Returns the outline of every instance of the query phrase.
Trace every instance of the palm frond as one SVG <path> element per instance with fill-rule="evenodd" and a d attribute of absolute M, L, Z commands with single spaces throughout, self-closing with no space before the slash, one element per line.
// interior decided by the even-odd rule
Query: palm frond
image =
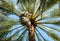
<path fill-rule="evenodd" d="M 16 23 L 17 22 L 15 22 L 11 20 L 10 21 L 6 21 L 0 22 L 0 28 L 4 29 L 8 29 L 13 25 Z"/>
<path fill-rule="evenodd" d="M 42 40 L 46 41 L 39 31 L 38 30 L 36 27 L 36 33 L 38 40 L 39 41 L 44 41 Z"/>
<path fill-rule="evenodd" d="M 0 14 L 0 22 L 7 20 L 7 16 L 6 16 L 2 14 Z"/>
<path fill-rule="evenodd" d="M 38 25 L 38 27 L 42 28 L 47 31 L 49 32 L 53 31 L 52 32 L 55 30 L 59 31 L 60 33 L 60 30 L 56 29 L 49 28 L 48 26 L 42 25 Z"/>
<path fill-rule="evenodd" d="M 57 16 L 57 18 L 60 17 L 59 10 L 59 8 L 55 9 L 53 12 L 52 10 L 51 17 L 52 17 L 56 18 Z"/>
<path fill-rule="evenodd" d="M 57 0 L 53 0 L 47 1 L 46 3 L 46 0 L 42 0 L 44 1 L 40 0 L 42 1 L 42 3 L 40 7 L 40 14 L 39 12 L 37 16 L 36 17 L 36 18 L 39 17 L 39 14 L 43 20 L 42 15 L 44 18 L 43 14 L 44 16 L 43 12 L 47 11 L 46 10 L 51 8 L 54 4 L 58 3 L 58 1 Z M 48 4 L 51 4 L 49 5 L 47 5 L 47 3 L 48 2 L 50 2 Z M 51 2 L 52 1 L 52 4 Z M 41 20 L 41 19 L 40 18 L 40 20 Z"/>
<path fill-rule="evenodd" d="M 60 38 L 59 35 L 58 36 L 55 32 L 54 34 L 55 30 L 49 28 L 44 26 L 44 27 L 41 25 L 37 26 L 39 27 L 43 30 L 49 35 L 53 38 L 59 41 Z M 43 28 L 42 29 L 42 27 L 43 27 Z"/>
<path fill-rule="evenodd" d="M 52 18 L 48 19 L 48 18 L 44 20 L 45 21 L 40 23 L 45 24 L 60 24 L 60 17 L 58 18 Z"/>
<path fill-rule="evenodd" d="M 8 34 L 13 32 L 9 31 L 9 33 L 7 33 L 5 37 L 7 37 L 4 39 L 9 40 L 15 40 L 17 39 L 13 37 L 16 37 L 20 35 L 18 35 L 20 31 L 24 30 L 24 28 L 21 28 L 20 30 L 17 26 L 17 30 L 18 28 L 19 30 L 14 33 L 10 36 L 8 36 Z M 14 30 L 13 29 L 13 31 L 14 31 Z"/>
<path fill-rule="evenodd" d="M 14 4 L 10 1 L 9 0 L 7 1 L 0 1 L 0 7 L 7 11 L 15 14 L 19 16 L 20 14 L 20 12 L 16 9 Z"/>
<path fill-rule="evenodd" d="M 50 37 L 56 41 L 59 41 L 60 39 L 60 37 L 53 33 L 47 33 Z"/>
<path fill-rule="evenodd" d="M 23 31 L 23 33 L 19 36 L 18 41 L 22 41 L 22 39 L 26 31 L 27 30 Z"/>
<path fill-rule="evenodd" d="M 36 0 L 34 10 L 34 15 L 36 13 L 41 3 L 40 0 Z"/>
<path fill-rule="evenodd" d="M 58 0 L 48 0 L 46 3 L 46 9 L 50 8 L 55 4 L 60 1 Z"/>

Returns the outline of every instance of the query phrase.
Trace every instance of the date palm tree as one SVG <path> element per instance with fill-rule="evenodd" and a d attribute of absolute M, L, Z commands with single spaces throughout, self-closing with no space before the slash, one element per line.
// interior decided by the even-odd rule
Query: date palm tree
<path fill-rule="evenodd" d="M 0 0 L 0 41 L 60 41 L 60 18 L 59 9 L 60 11 L 59 6 L 59 0 L 4 0 Z M 12 16 L 12 18 L 11 18 L 9 17 L 10 15 L 14 15 L 16 16 L 14 17 L 19 17 L 15 20 L 16 19 L 13 19 L 14 16 Z M 16 1 L 16 5 L 14 2 Z"/>

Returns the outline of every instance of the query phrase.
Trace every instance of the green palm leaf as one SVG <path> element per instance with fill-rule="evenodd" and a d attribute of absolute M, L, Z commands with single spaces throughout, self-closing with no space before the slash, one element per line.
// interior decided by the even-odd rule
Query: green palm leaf
<path fill-rule="evenodd" d="M 0 1 L 0 7 L 8 11 L 9 12 L 13 13 L 17 15 L 21 15 L 19 14 L 20 12 L 13 6 L 15 6 L 12 2 L 8 0 L 9 1 Z M 4 3 L 3 4 L 3 2 L 4 2 Z M 9 6 L 9 7 L 8 8 L 8 6 Z"/>

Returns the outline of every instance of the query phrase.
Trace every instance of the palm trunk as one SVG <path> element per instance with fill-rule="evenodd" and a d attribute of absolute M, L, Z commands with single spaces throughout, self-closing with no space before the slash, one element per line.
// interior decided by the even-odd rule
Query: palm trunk
<path fill-rule="evenodd" d="M 32 24 L 29 28 L 29 41 L 35 41 L 34 32 L 35 30 L 33 25 Z"/>

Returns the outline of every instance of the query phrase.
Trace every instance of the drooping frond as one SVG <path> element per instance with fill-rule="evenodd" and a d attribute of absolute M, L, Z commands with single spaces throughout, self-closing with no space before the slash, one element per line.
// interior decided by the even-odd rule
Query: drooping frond
<path fill-rule="evenodd" d="M 60 39 L 59 35 L 54 32 L 57 32 L 57 31 L 54 30 L 42 25 L 38 25 L 38 27 L 39 27 L 43 30 L 51 37 L 54 39 L 58 40 L 59 41 Z M 58 32 L 58 33 L 59 33 L 60 32 Z"/>
<path fill-rule="evenodd" d="M 0 26 L 3 30 L 5 28 L 6 29 L 7 29 L 16 23 L 17 22 L 15 22 L 11 20 L 10 21 L 6 21 L 0 22 Z M 6 28 L 6 27 L 7 27 L 8 28 Z"/>
<path fill-rule="evenodd" d="M 7 11 L 15 14 L 19 16 L 20 14 L 20 12 L 16 9 L 14 4 L 9 0 L 8 1 L 4 0 L 6 1 L 0 1 L 0 8 L 2 8 Z"/>

